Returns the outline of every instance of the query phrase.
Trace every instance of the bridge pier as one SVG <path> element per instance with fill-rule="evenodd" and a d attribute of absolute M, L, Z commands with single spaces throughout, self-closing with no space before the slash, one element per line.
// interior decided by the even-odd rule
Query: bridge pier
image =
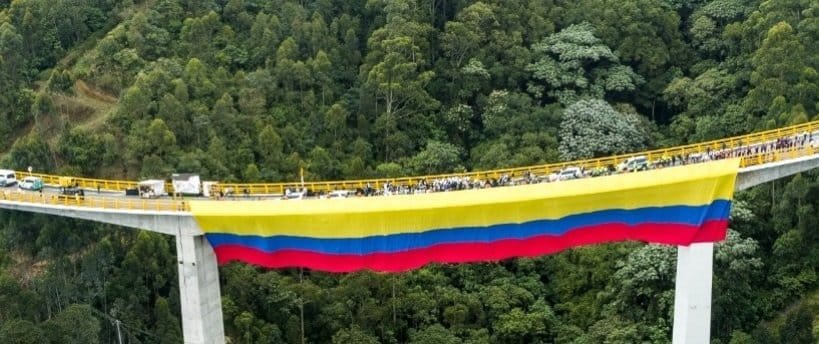
<path fill-rule="evenodd" d="M 679 344 L 710 343 L 710 333 L 713 263 L 714 243 L 695 243 L 687 247 L 678 245 L 678 251 L 675 292 L 674 315 L 672 343 Z"/>
<path fill-rule="evenodd" d="M 203 235 L 196 236 L 179 233 L 176 238 L 181 311 L 184 344 L 220 344 L 225 343 L 219 279 L 216 258 L 212 248 Z"/>
<path fill-rule="evenodd" d="M 122 207 L 114 199 L 112 203 L 101 202 L 101 207 L 46 203 L 45 198 L 0 196 L 0 208 L 21 211 L 40 213 L 112 224 L 175 236 L 176 241 L 183 334 L 185 343 L 198 344 L 225 343 L 218 272 L 215 254 L 191 213 L 183 211 L 162 211 L 158 205 L 155 211 L 140 208 Z M 711 295 L 713 268 L 714 245 L 710 243 L 700 243 L 685 247 L 678 247 L 678 254 L 672 343 L 677 344 L 710 343 Z M 738 174 L 735 189 L 740 190 L 819 167 L 819 154 L 812 148 L 808 156 L 773 162 L 741 169 Z"/>

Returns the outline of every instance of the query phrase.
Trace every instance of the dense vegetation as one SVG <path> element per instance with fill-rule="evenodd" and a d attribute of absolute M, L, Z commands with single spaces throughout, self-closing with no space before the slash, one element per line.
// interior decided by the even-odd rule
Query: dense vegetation
<path fill-rule="evenodd" d="M 164 178 L 174 171 L 199 173 L 211 180 L 295 180 L 303 167 L 309 179 L 358 178 L 514 166 L 602 155 L 722 137 L 816 119 L 819 106 L 819 2 L 808 0 L 513 0 L 21 0 L 0 2 L 0 141 L 4 167 L 116 178 Z M 226 331 L 234 343 L 280 342 L 295 343 L 668 343 L 675 262 L 674 248 L 630 244 L 578 248 L 552 257 L 460 266 L 434 266 L 397 276 L 366 273 L 331 275 L 299 270 L 267 271 L 236 264 L 221 269 Z M 180 343 L 176 270 L 173 239 L 83 222 L 0 211 L 0 343 L 90 343 L 114 341 L 116 319 L 130 342 Z M 819 173 L 810 173 L 739 194 L 729 239 L 718 246 L 715 261 L 713 338 L 724 343 L 814 343 L 819 263 Z"/>

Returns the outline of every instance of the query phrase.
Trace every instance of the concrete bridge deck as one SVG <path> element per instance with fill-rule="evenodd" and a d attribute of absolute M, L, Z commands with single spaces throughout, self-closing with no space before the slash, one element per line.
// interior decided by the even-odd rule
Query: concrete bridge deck
<path fill-rule="evenodd" d="M 100 222 L 176 236 L 182 320 L 185 343 L 225 343 L 217 263 L 214 253 L 188 208 L 185 200 L 164 199 L 150 200 L 127 198 L 122 193 L 110 192 L 96 194 L 92 191 L 86 193 L 84 199 L 57 197 L 55 189 L 42 192 L 20 192 L 0 188 L 0 208 L 5 209 L 46 214 Z M 713 243 L 679 247 L 673 343 L 704 343 L 709 342 Z M 738 145 L 716 148 L 712 152 L 732 152 L 726 157 L 739 152 L 743 158 L 743 165 L 737 177 L 736 190 L 741 190 L 819 167 L 819 150 L 814 144 L 814 128 L 819 129 L 816 122 L 812 122 L 809 131 L 782 131 L 782 136 L 764 136 L 751 145 L 766 144 L 797 135 L 806 135 L 807 140 L 799 144 L 777 146 L 774 150 L 737 151 L 746 146 Z M 725 139 L 736 143 L 737 139 Z M 248 202 L 243 199 L 233 202 Z"/>

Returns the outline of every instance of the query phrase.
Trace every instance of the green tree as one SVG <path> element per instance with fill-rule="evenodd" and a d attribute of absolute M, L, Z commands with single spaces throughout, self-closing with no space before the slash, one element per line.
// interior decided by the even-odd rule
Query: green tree
<path fill-rule="evenodd" d="M 214 94 L 216 90 L 216 85 L 213 83 L 208 75 L 208 71 L 204 63 L 199 58 L 191 58 L 185 67 L 183 74 L 183 81 L 186 86 L 191 97 L 195 98 L 206 99 Z M 185 101 L 185 98 L 180 98 L 177 94 L 177 98 L 181 101 Z"/>
<path fill-rule="evenodd" d="M 498 31 L 501 27 L 495 6 L 480 1 L 471 4 L 458 12 L 454 21 L 447 22 L 440 37 L 441 43 L 440 45 L 445 59 L 440 60 L 438 71 L 441 78 L 449 79 L 448 85 L 440 90 L 462 99 L 470 99 L 477 92 L 488 86 L 488 82 L 491 78 L 490 72 L 484 62 L 493 60 L 486 46 L 490 43 L 494 35 L 501 35 Z"/>
<path fill-rule="evenodd" d="M 255 66 L 263 65 L 268 56 L 275 56 L 275 48 L 278 47 L 281 41 L 281 25 L 277 16 L 260 11 L 255 17 L 250 29 L 250 34 L 246 42 L 246 46 L 249 53 L 249 59 L 248 64 Z"/>
<path fill-rule="evenodd" d="M 715 115 L 723 113 L 726 106 L 731 104 L 727 101 L 736 90 L 738 83 L 737 77 L 727 69 L 711 68 L 699 74 L 696 78 L 682 77 L 675 78 L 668 84 L 663 92 L 663 98 L 671 105 L 685 109 L 687 115 L 695 117 L 709 115 Z"/>
<path fill-rule="evenodd" d="M 753 55 L 751 61 L 754 67 L 751 77 L 752 88 L 746 98 L 746 108 L 754 113 L 765 113 L 775 119 L 779 119 L 778 123 L 788 123 L 794 106 L 800 105 L 809 111 L 814 110 L 816 101 L 819 94 L 819 75 L 814 67 L 807 64 L 811 61 L 803 44 L 799 39 L 794 29 L 786 22 L 779 22 L 768 31 L 760 47 Z M 774 107 L 776 99 L 781 96 L 787 105 Z"/>
<path fill-rule="evenodd" d="M 753 324 L 759 321 L 760 309 L 756 292 L 757 282 L 761 276 L 760 272 L 763 271 L 763 262 L 761 258 L 757 241 L 751 238 L 743 238 L 738 232 L 730 230 L 725 241 L 716 245 L 714 264 L 714 272 L 712 310 L 712 336 L 728 338 L 735 329 L 746 329 L 745 324 Z M 735 220 L 738 212 L 734 211 Z"/>
<path fill-rule="evenodd" d="M 494 325 L 495 335 L 500 342 L 509 343 L 538 342 L 548 342 L 552 340 L 550 333 L 557 324 L 557 318 L 550 307 L 542 300 L 538 300 L 531 306 L 529 311 L 525 312 L 519 308 L 515 308 L 506 314 L 502 314 Z"/>
<path fill-rule="evenodd" d="M 731 338 L 729 344 L 755 344 L 757 343 L 752 336 L 746 333 L 739 330 L 735 330 L 737 331 L 732 332 Z"/>
<path fill-rule="evenodd" d="M 187 57 L 195 57 L 207 61 L 214 56 L 215 47 L 213 43 L 215 39 L 222 27 L 218 14 L 212 11 L 198 18 L 188 18 L 184 20 L 180 35 L 182 46 L 187 53 Z"/>
<path fill-rule="evenodd" d="M 272 126 L 266 125 L 260 132 L 257 141 L 257 153 L 259 156 L 262 175 L 266 177 L 271 177 L 275 180 L 279 178 L 280 165 L 284 159 L 283 142 L 280 136 Z"/>
<path fill-rule="evenodd" d="M 377 338 L 363 331 L 357 326 L 354 326 L 348 329 L 342 329 L 337 332 L 332 338 L 332 344 L 378 344 L 379 342 Z"/>
<path fill-rule="evenodd" d="M 558 108 L 554 106 L 538 107 L 529 96 L 521 92 L 512 92 L 505 90 L 495 90 L 490 93 L 486 100 L 481 117 L 485 135 L 492 138 L 496 138 L 506 136 L 521 137 L 526 133 L 537 132 L 556 133 L 556 128 L 560 125 Z"/>
<path fill-rule="evenodd" d="M 217 128 L 215 132 L 228 143 L 237 143 L 242 141 L 242 135 L 237 125 L 238 120 L 237 112 L 234 105 L 233 97 L 229 93 L 224 93 L 214 104 L 210 118 L 212 124 Z"/>
<path fill-rule="evenodd" d="M 321 147 L 315 147 L 309 154 L 310 170 L 313 171 L 318 179 L 328 180 L 332 180 L 337 177 L 338 169 L 338 161 L 330 155 L 328 151 Z"/>
<path fill-rule="evenodd" d="M 668 316 L 673 305 L 674 276 L 675 262 L 675 251 L 669 247 L 657 245 L 645 245 L 632 251 L 624 261 L 620 263 L 611 285 L 615 294 L 613 303 L 622 317 L 632 321 L 653 324 Z M 666 327 L 666 331 L 671 329 Z"/>
<path fill-rule="evenodd" d="M 390 0 L 387 7 L 387 24 L 373 32 L 368 41 L 369 52 L 362 67 L 362 75 L 365 87 L 373 93 L 383 106 L 377 123 L 384 146 L 384 159 L 389 160 L 395 157 L 394 151 L 399 140 L 396 140 L 397 131 L 410 123 L 414 115 L 437 108 L 440 104 L 426 90 L 427 85 L 436 74 L 427 68 L 425 48 L 431 28 L 425 24 L 414 21 L 403 12 L 413 0 Z"/>
<path fill-rule="evenodd" d="M 0 104 L 3 108 L 0 112 L 0 136 L 5 137 L 14 130 L 15 130 L 27 119 L 30 103 L 26 106 L 24 101 L 27 97 L 21 90 L 27 70 L 27 66 L 24 57 L 21 53 L 23 48 L 21 35 L 17 33 L 16 28 L 8 22 L 0 23 L 0 58 Z M 26 107 L 20 109 L 21 105 Z"/>
<path fill-rule="evenodd" d="M 18 140 L 12 147 L 8 155 L 5 159 L 7 165 L 17 168 L 26 168 L 30 165 L 36 171 L 51 172 L 55 167 L 54 157 L 51 149 L 45 141 L 40 137 L 36 135 L 32 135 Z"/>
<path fill-rule="evenodd" d="M 780 340 L 782 343 L 805 344 L 815 343 L 815 339 L 813 335 L 813 323 L 816 314 L 805 306 L 802 306 L 789 313 L 785 320 L 785 322 L 780 331 Z"/>
<path fill-rule="evenodd" d="M 102 164 L 105 150 L 106 150 L 105 144 L 101 137 L 88 131 L 79 129 L 72 129 L 60 136 L 60 141 L 58 145 L 58 151 L 64 162 L 77 167 L 81 171 L 83 175 L 93 175 L 93 172 Z"/>
<path fill-rule="evenodd" d="M 157 297 L 154 308 L 154 317 L 157 330 L 155 333 L 160 339 L 160 344 L 165 344 L 178 343 L 182 341 L 182 333 L 180 323 L 178 317 L 173 315 L 169 307 L 168 301 L 161 297 Z"/>
<path fill-rule="evenodd" d="M 255 164 L 249 164 L 245 169 L 242 174 L 243 178 L 244 181 L 249 182 L 256 182 L 260 181 L 260 172 L 258 168 Z"/>
<path fill-rule="evenodd" d="M 70 344 L 92 344 L 99 343 L 99 333 L 101 328 L 99 321 L 95 318 L 89 305 L 73 304 L 44 324 L 45 332 L 51 343 Z"/>
<path fill-rule="evenodd" d="M 13 319 L 5 322 L 0 329 L 0 342 L 11 344 L 37 344 L 46 342 L 47 339 L 42 330 L 34 324 L 29 321 L 20 319 Z"/>
<path fill-rule="evenodd" d="M 383 163 L 376 166 L 376 171 L 377 175 L 383 178 L 394 178 L 404 176 L 405 174 L 403 167 L 397 163 L 391 162 L 389 163 Z"/>
<path fill-rule="evenodd" d="M 592 24 L 597 34 L 607 46 L 612 48 L 624 64 L 634 66 L 634 71 L 647 81 L 636 89 L 632 102 L 647 113 L 654 113 L 662 109 L 662 104 L 656 101 L 663 88 L 672 77 L 676 66 L 687 66 L 690 62 L 691 52 L 685 41 L 681 29 L 681 14 L 666 4 L 667 0 L 631 0 L 614 3 L 603 0 L 583 0 L 567 5 L 562 17 L 565 23 L 575 23 L 588 22 Z"/>
<path fill-rule="evenodd" d="M 333 141 L 338 140 L 345 132 L 347 128 L 347 120 L 350 115 L 343 104 L 339 103 L 335 103 L 326 111 L 324 119 L 325 126 L 331 133 Z"/>
<path fill-rule="evenodd" d="M 0 312 L 0 321 L 11 324 L 16 319 L 22 320 L 27 319 L 35 319 L 38 312 L 39 305 L 42 304 L 42 300 L 37 293 L 31 290 L 23 288 L 15 278 L 5 273 L 2 269 L 0 271 L 0 300 L 5 306 Z M 14 233 L 14 229 L 6 229 L 4 234 L 10 236 Z M 17 244 L 15 240 L 7 240 L 9 246 Z M 12 328 L 7 328 L 8 334 L 17 330 Z M 28 230 L 28 228 L 21 228 L 20 230 Z M 26 324 L 20 324 L 25 328 Z M 20 237 L 21 240 L 26 238 Z"/>
<path fill-rule="evenodd" d="M 75 81 L 74 77 L 69 70 L 54 70 L 48 80 L 47 87 L 49 91 L 54 92 L 59 92 L 67 94 L 74 94 L 73 88 Z"/>
<path fill-rule="evenodd" d="M 142 121 L 136 121 L 132 127 L 130 135 L 126 138 L 126 162 L 130 165 L 135 167 L 140 166 L 144 167 L 147 166 L 153 171 L 159 172 L 162 174 L 169 169 L 167 164 L 172 162 L 178 149 L 176 142 L 176 136 L 161 119 L 154 119 L 149 123 Z M 143 162 L 142 157 L 155 156 L 151 163 Z M 162 175 L 144 175 L 141 177 L 159 177 Z"/>
<path fill-rule="evenodd" d="M 537 61 L 527 66 L 527 70 L 538 83 L 531 83 L 528 90 L 540 99 L 545 93 L 565 105 L 573 104 L 580 99 L 589 97 L 601 99 L 608 93 L 633 91 L 638 84 L 642 83 L 643 79 L 628 67 L 620 64 L 617 55 L 599 39 L 595 35 L 593 27 L 587 23 L 570 26 L 534 45 L 532 49 Z"/>
<path fill-rule="evenodd" d="M 459 344 L 463 342 L 461 340 L 441 325 L 435 324 L 413 333 L 410 336 L 410 344 Z"/>
<path fill-rule="evenodd" d="M 560 144 L 559 149 L 562 158 L 566 160 L 578 159 L 637 151 L 645 147 L 647 139 L 646 135 L 640 127 L 638 119 L 631 115 L 618 113 L 606 102 L 602 100 L 580 100 L 565 109 L 560 127 Z"/>
<path fill-rule="evenodd" d="M 332 64 L 327 53 L 323 50 L 319 50 L 314 57 L 309 63 L 313 80 L 316 85 L 317 92 L 320 96 L 321 101 L 320 105 L 325 106 L 328 101 L 333 98 L 333 82 L 331 72 Z"/>
<path fill-rule="evenodd" d="M 644 342 L 644 338 L 641 334 L 637 324 L 620 319 L 616 317 L 607 317 L 596 322 L 589 328 L 588 332 L 583 334 L 578 338 L 574 342 L 585 344 L 602 343 L 633 343 Z"/>
<path fill-rule="evenodd" d="M 127 250 L 122 261 L 119 265 L 121 272 L 115 275 L 113 281 L 108 288 L 108 299 L 113 300 L 112 311 L 113 315 L 127 324 L 138 327 L 150 325 L 151 311 L 157 304 L 156 298 L 169 293 L 171 283 L 175 282 L 176 263 L 167 238 L 161 235 L 144 231 L 140 231 Z M 173 332 L 169 326 L 166 330 Z"/>
<path fill-rule="evenodd" d="M 462 154 L 462 150 L 458 147 L 448 143 L 431 140 L 428 141 L 425 149 L 410 159 L 409 165 L 414 174 L 432 174 L 450 172 L 456 168 Z"/>
<path fill-rule="evenodd" d="M 754 330 L 752 334 L 753 338 L 755 339 L 757 344 L 779 344 L 777 338 L 773 336 L 769 330 L 764 326 L 760 324 Z"/>

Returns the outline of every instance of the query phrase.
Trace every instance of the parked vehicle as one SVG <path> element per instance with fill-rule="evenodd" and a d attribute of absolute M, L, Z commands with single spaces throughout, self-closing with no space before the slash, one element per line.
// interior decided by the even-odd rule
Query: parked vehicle
<path fill-rule="evenodd" d="M 43 181 L 39 178 L 30 176 L 24 178 L 18 185 L 19 188 L 24 190 L 39 191 L 43 189 L 44 185 Z"/>
<path fill-rule="evenodd" d="M 84 190 L 78 186 L 80 185 L 75 178 L 71 177 L 59 177 L 59 186 L 60 188 L 59 193 L 56 197 L 61 200 L 74 200 L 79 201 L 84 200 Z"/>
<path fill-rule="evenodd" d="M 582 170 L 578 167 L 567 167 L 560 171 L 560 172 L 557 177 L 558 182 L 559 181 L 570 180 L 580 178 L 582 177 Z"/>
<path fill-rule="evenodd" d="M 139 196 L 142 198 L 156 198 L 168 195 L 165 190 L 165 181 L 161 180 L 145 180 L 138 183 Z"/>
<path fill-rule="evenodd" d="M 215 197 L 224 197 L 224 192 L 221 187 L 217 181 L 203 181 L 202 184 L 202 188 L 203 196 L 208 198 Z"/>
<path fill-rule="evenodd" d="M 10 170 L 0 170 L 0 187 L 7 187 L 16 185 L 17 183 L 16 175 L 14 171 Z"/>
<path fill-rule="evenodd" d="M 630 172 L 641 171 L 650 169 L 650 162 L 646 156 L 641 155 L 629 158 L 618 166 L 617 170 L 620 172 Z"/>
<path fill-rule="evenodd" d="M 350 193 L 349 191 L 345 190 L 334 190 L 329 193 L 327 197 L 330 198 L 345 198 L 349 197 Z"/>
<path fill-rule="evenodd" d="M 297 200 L 304 199 L 307 195 L 308 194 L 306 190 L 296 190 L 290 191 L 292 190 L 288 189 L 284 191 L 286 192 L 282 198 L 284 200 Z"/>
<path fill-rule="evenodd" d="M 199 175 L 194 174 L 180 173 L 172 174 L 171 179 L 174 190 L 174 194 L 179 195 L 198 196 L 202 195 L 202 188 L 201 181 Z"/>

